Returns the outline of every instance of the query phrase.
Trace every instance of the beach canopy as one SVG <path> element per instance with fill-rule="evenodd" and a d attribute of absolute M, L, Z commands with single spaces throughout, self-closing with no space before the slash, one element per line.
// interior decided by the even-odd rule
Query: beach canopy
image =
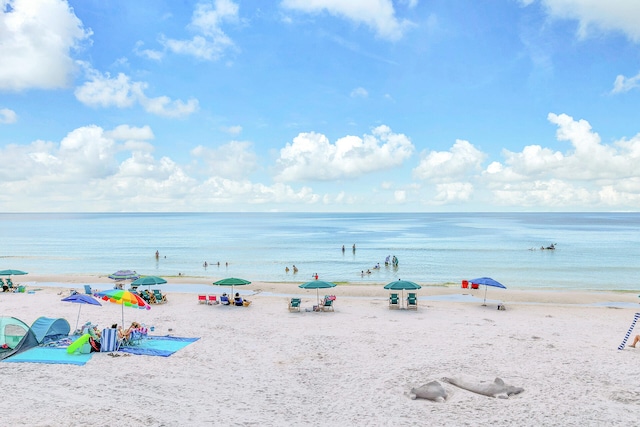
<path fill-rule="evenodd" d="M 489 286 L 505 289 L 508 289 L 503 285 L 497 281 L 491 278 L 487 277 L 479 277 L 481 278 L 477 278 L 470 281 L 472 284 L 485 285 L 485 293 L 483 305 L 486 305 L 486 298 L 487 290 Z"/>
<path fill-rule="evenodd" d="M 58 318 L 38 317 L 30 327 L 39 345 L 50 341 L 54 341 L 60 338 L 68 336 L 70 331 L 70 326 L 67 320 L 62 318 Z"/>
<path fill-rule="evenodd" d="M 0 360 L 2 360 L 13 355 L 37 346 L 38 342 L 33 332 L 29 326 L 20 320 L 13 317 L 4 316 L 0 318 Z"/>
<path fill-rule="evenodd" d="M 215 282 L 213 282 L 214 285 L 223 286 L 231 286 L 231 292 L 233 295 L 234 287 L 235 286 L 240 286 L 249 284 L 252 282 L 247 280 L 239 278 L 235 278 L 231 277 L 232 278 L 227 278 L 219 280 Z"/>
<path fill-rule="evenodd" d="M 336 284 L 335 283 L 318 280 L 314 280 L 309 282 L 299 285 L 299 288 L 306 289 L 316 289 L 317 293 L 318 306 L 320 305 L 319 290 L 320 289 L 331 288 L 336 286 Z"/>
<path fill-rule="evenodd" d="M 94 305 L 101 306 L 102 304 L 92 296 L 90 295 L 76 293 L 62 299 L 61 301 L 79 304 L 78 314 L 77 319 L 75 330 L 79 329 L 78 328 L 80 313 L 82 306 L 86 304 L 89 305 Z"/>
<path fill-rule="evenodd" d="M 22 275 L 25 275 L 29 273 L 20 270 L 8 269 L 4 270 L 0 270 L 0 276 Z"/>

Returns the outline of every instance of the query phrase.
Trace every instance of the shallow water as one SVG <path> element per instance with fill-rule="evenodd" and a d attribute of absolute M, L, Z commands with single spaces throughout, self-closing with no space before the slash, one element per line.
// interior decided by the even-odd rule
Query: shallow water
<path fill-rule="evenodd" d="M 492 277 L 510 288 L 556 288 L 560 289 L 635 290 L 640 271 L 637 261 L 640 251 L 640 215 L 633 213 L 418 213 L 396 214 L 193 213 L 79 214 L 0 214 L 0 268 L 19 269 L 37 274 L 91 274 L 106 275 L 120 269 L 132 269 L 143 275 L 175 276 L 180 273 L 190 276 L 210 276 L 212 281 L 225 277 L 241 277 L 249 280 L 301 283 L 311 280 L 315 272 L 324 280 L 339 282 L 386 283 L 400 278 L 425 283 L 454 283 L 484 276 Z M 397 268 L 384 265 L 385 257 L 396 255 L 400 261 Z M 557 242 L 556 251 L 539 249 Z M 297 274 L 284 271 L 294 265 L 300 270 Z M 373 268 L 379 262 L 381 269 Z"/>

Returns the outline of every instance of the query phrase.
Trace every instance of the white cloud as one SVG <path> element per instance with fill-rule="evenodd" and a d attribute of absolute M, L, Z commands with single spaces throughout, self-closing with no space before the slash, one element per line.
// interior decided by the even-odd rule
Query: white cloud
<path fill-rule="evenodd" d="M 438 152 L 434 151 L 426 153 L 421 160 L 419 165 L 413 171 L 414 178 L 436 182 L 454 182 L 479 170 L 482 162 L 486 156 L 467 141 L 461 140 L 457 140 L 450 151 L 442 152 Z"/>
<path fill-rule="evenodd" d="M 0 147 L 0 157 L 13 159 L 0 168 L 0 201 L 6 211 L 189 211 L 200 210 L 204 211 L 237 210 L 247 206 L 293 205 L 316 204 L 321 199 L 309 186 L 296 189 L 281 183 L 270 185 L 249 182 L 246 178 L 232 179 L 222 176 L 207 163 L 197 170 L 184 167 L 168 157 L 153 157 L 153 147 L 145 141 L 153 139 L 153 132 L 148 126 L 138 127 L 121 125 L 111 130 L 105 130 L 97 126 L 85 126 L 71 131 L 59 142 L 37 141 L 24 145 L 12 144 Z M 240 168 L 256 167 L 246 143 L 231 143 L 221 148 L 220 152 L 226 151 L 228 159 L 233 159 Z M 117 160 L 124 152 L 129 155 L 122 161 Z M 215 154 L 201 149 L 199 154 Z M 239 161 L 233 156 L 241 154 L 243 159 Z"/>
<path fill-rule="evenodd" d="M 325 135 L 314 133 L 301 133 L 290 143 L 280 150 L 280 156 L 277 160 L 277 173 L 275 179 L 282 182 L 313 180 L 334 180 L 352 177 L 357 177 L 368 173 L 390 169 L 399 166 L 413 154 L 414 147 L 409 138 L 402 134 L 394 134 L 389 127 L 383 125 L 373 129 L 372 135 L 365 135 L 361 138 L 356 136 L 348 136 L 338 139 L 335 144 L 331 144 Z"/>
<path fill-rule="evenodd" d="M 627 92 L 633 89 L 640 87 L 640 72 L 636 75 L 628 78 L 622 75 L 617 75 L 612 92 L 613 94 Z"/>
<path fill-rule="evenodd" d="M 243 127 L 239 125 L 235 125 L 235 126 L 222 127 L 221 129 L 222 131 L 232 135 L 238 135 L 243 132 L 242 131 Z"/>
<path fill-rule="evenodd" d="M 325 11 L 333 15 L 346 18 L 357 23 L 362 23 L 375 30 L 379 37 L 390 40 L 397 40 L 403 37 L 404 33 L 414 25 L 409 20 L 399 20 L 395 15 L 395 11 L 391 0 L 352 0 L 348 1 L 340 0 L 283 0 L 281 5 L 285 8 L 305 13 L 317 13 Z"/>
<path fill-rule="evenodd" d="M 151 49 L 142 49 L 142 46 L 144 46 L 144 42 L 138 41 L 135 45 L 133 50 L 136 55 L 152 60 L 159 61 L 163 58 L 164 52 Z"/>
<path fill-rule="evenodd" d="M 11 124 L 16 122 L 18 117 L 14 110 L 3 108 L 1 109 L 0 110 L 0 124 Z"/>
<path fill-rule="evenodd" d="M 65 0 L 2 0 L 0 13 L 0 89 L 19 91 L 30 88 L 51 89 L 66 87 L 70 84 L 75 65 L 71 55 L 73 50 L 79 47 L 80 43 L 91 36 L 91 30 L 85 29 Z"/>
<path fill-rule="evenodd" d="M 350 97 L 355 98 L 367 98 L 368 96 L 368 91 L 365 89 L 361 87 L 357 87 L 350 93 Z"/>
<path fill-rule="evenodd" d="M 215 171 L 217 176 L 228 178 L 239 178 L 243 177 L 257 169 L 257 156 L 251 149 L 251 144 L 247 142 L 233 141 L 218 148 L 210 148 L 199 146 L 193 149 L 191 153 L 194 157 L 201 159 L 205 162 L 209 169 Z"/>
<path fill-rule="evenodd" d="M 505 164 L 493 162 L 482 175 L 482 183 L 492 191 L 494 201 L 504 206 L 539 207 L 560 208 L 564 207 L 628 209 L 629 206 L 639 207 L 640 197 L 640 171 L 636 168 L 640 161 L 640 134 L 630 139 L 623 139 L 611 145 L 602 144 L 601 139 L 597 133 L 593 132 L 589 123 L 584 120 L 576 120 L 565 114 L 558 115 L 550 113 L 547 119 L 558 127 L 556 134 L 558 141 L 569 141 L 572 149 L 561 152 L 535 145 L 525 147 L 520 154 L 504 150 Z"/>
<path fill-rule="evenodd" d="M 147 88 L 147 83 L 141 82 L 133 82 L 125 73 L 120 73 L 113 79 L 109 73 L 102 74 L 95 70 L 88 70 L 89 80 L 75 90 L 75 96 L 81 103 L 94 107 L 110 107 L 127 108 L 139 103 L 147 112 L 161 116 L 174 118 L 187 116 L 198 110 L 199 104 L 197 100 L 192 98 L 185 102 L 178 100 L 172 100 L 165 96 L 149 98 L 144 93 Z"/>
<path fill-rule="evenodd" d="M 215 0 L 215 7 L 209 3 L 200 3 L 196 5 L 189 28 L 196 34 L 190 39 L 173 39 L 162 36 L 160 41 L 166 49 L 174 53 L 194 56 L 197 58 L 207 60 L 216 60 L 222 57 L 225 51 L 234 45 L 233 41 L 227 36 L 221 28 L 222 24 L 226 22 L 236 22 L 238 19 L 238 12 L 239 8 L 237 4 L 229 0 Z"/>
<path fill-rule="evenodd" d="M 591 0 L 538 0 L 547 10 L 551 17 L 565 19 L 575 19 L 579 22 L 578 33 L 579 37 L 584 38 L 588 36 L 596 30 L 603 31 L 618 31 L 624 33 L 631 41 L 640 42 L 640 7 L 640 3 L 636 0 L 617 0 L 613 1 Z M 536 0 L 520 0 L 526 6 L 534 2 Z"/>

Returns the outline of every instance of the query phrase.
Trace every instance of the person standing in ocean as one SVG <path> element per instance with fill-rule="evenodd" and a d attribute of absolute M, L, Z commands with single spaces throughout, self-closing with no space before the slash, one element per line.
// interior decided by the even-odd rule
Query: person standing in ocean
<path fill-rule="evenodd" d="M 354 242 L 352 249 L 353 253 L 357 252 L 356 251 L 356 246 Z"/>

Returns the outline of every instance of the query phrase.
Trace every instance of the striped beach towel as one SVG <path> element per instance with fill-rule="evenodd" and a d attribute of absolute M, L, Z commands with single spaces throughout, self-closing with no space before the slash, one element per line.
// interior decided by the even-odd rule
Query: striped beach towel
<path fill-rule="evenodd" d="M 101 337 L 101 352 L 110 352 L 118 350 L 118 337 L 117 330 L 112 328 L 108 328 L 103 330 Z"/>

